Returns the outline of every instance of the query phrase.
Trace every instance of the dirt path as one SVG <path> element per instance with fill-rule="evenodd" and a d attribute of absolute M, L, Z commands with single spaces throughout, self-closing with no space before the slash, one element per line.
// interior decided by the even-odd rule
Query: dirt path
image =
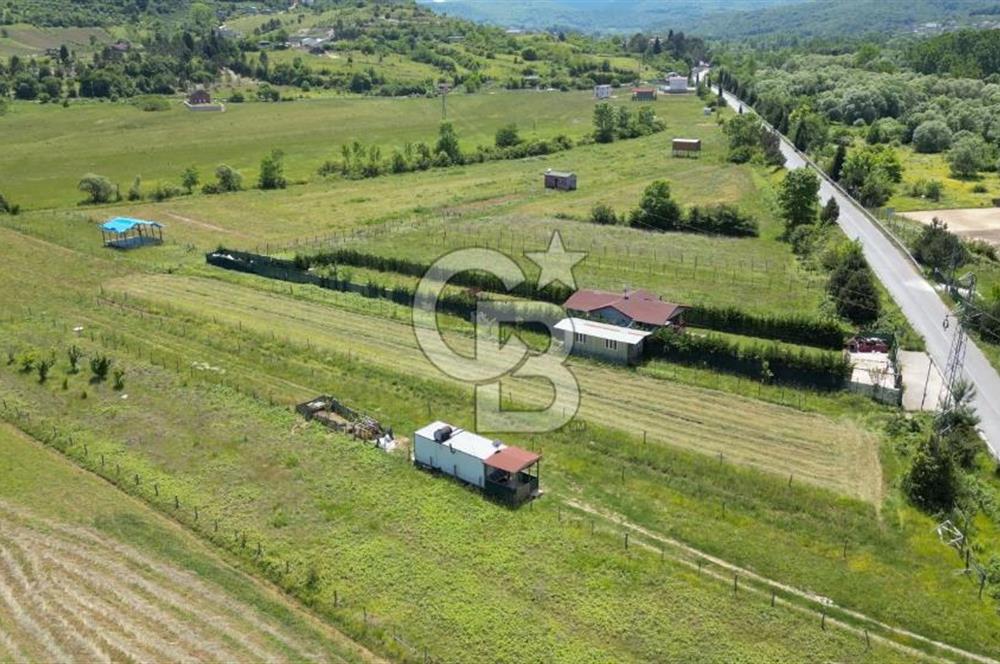
<path fill-rule="evenodd" d="M 984 664 L 1000 664 L 998 660 L 953 646 L 877 620 L 859 612 L 836 606 L 828 598 L 768 578 L 674 539 L 662 535 L 630 521 L 623 516 L 574 499 L 570 499 L 564 502 L 568 507 L 601 519 L 639 535 L 648 541 L 632 540 L 638 545 L 657 552 L 662 551 L 674 561 L 730 584 L 735 573 L 740 579 L 740 590 L 766 595 L 773 589 L 794 598 L 794 601 L 776 597 L 775 602 L 800 613 L 816 617 L 826 607 L 833 608 L 865 627 L 827 616 L 827 624 L 882 643 L 899 651 L 925 660 L 938 662 L 969 661 Z M 903 644 L 891 637 L 917 642 L 947 653 L 949 657 L 935 656 Z M 710 563 L 716 569 L 707 568 L 701 563 Z"/>
<path fill-rule="evenodd" d="M 164 213 L 169 217 L 177 221 L 205 230 L 227 234 L 245 238 L 250 238 L 246 234 L 203 221 L 180 215 L 176 213 L 168 211 Z"/>

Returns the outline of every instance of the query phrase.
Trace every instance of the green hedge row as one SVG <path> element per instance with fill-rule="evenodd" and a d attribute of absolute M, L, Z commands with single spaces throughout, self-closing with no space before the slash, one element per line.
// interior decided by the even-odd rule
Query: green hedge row
<path fill-rule="evenodd" d="M 686 310 L 685 322 L 692 326 L 724 332 L 830 349 L 842 349 L 846 332 L 838 321 L 827 319 L 815 319 L 802 316 L 761 316 L 733 308 L 724 308 L 696 305 Z M 317 254 L 296 256 L 294 264 L 304 271 L 312 266 L 345 265 L 418 277 L 423 277 L 432 268 L 429 264 L 400 258 L 386 257 L 349 249 L 338 249 Z M 574 291 L 555 282 L 540 290 L 533 283 L 523 282 L 510 293 L 522 297 L 561 305 Z M 449 283 L 496 293 L 507 293 L 501 281 L 492 275 L 480 272 L 466 272 L 455 276 Z"/>
<path fill-rule="evenodd" d="M 784 349 L 774 344 L 744 345 L 711 335 L 701 336 L 690 333 L 681 333 L 668 329 L 662 329 L 646 339 L 644 351 L 646 358 L 658 358 L 745 376 L 753 380 L 791 384 L 826 390 L 842 389 L 851 373 L 850 361 L 842 354 L 833 352 L 814 353 Z"/>
<path fill-rule="evenodd" d="M 694 306 L 685 313 L 685 322 L 691 326 L 742 335 L 835 350 L 843 349 L 845 338 L 845 330 L 838 321 L 830 319 L 819 319 L 802 316 L 772 316 L 751 314 L 736 308 L 723 308 L 704 306 Z"/>

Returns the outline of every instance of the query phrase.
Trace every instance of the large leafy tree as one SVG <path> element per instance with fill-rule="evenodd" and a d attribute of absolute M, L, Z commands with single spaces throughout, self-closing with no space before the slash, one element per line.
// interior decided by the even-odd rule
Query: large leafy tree
<path fill-rule="evenodd" d="M 86 193 L 88 197 L 87 202 L 95 204 L 107 203 L 113 200 L 116 196 L 116 186 L 106 177 L 92 173 L 88 173 L 83 176 L 78 184 L 78 189 Z"/>
<path fill-rule="evenodd" d="M 614 141 L 616 132 L 616 115 L 612 106 L 606 103 L 596 104 L 594 111 L 593 117 L 594 131 L 594 138 L 597 143 L 609 143 Z"/>
<path fill-rule="evenodd" d="M 452 164 L 458 164 L 462 163 L 462 155 L 460 149 L 456 132 L 451 122 L 443 121 L 439 128 L 439 136 L 435 148 L 435 153 L 440 156 L 442 155 L 447 158 L 448 162 Z"/>
<path fill-rule="evenodd" d="M 629 221 L 632 226 L 662 230 L 674 230 L 680 225 L 682 214 L 679 205 L 672 199 L 669 183 L 663 180 L 656 180 L 645 189 L 638 208 L 631 212 Z"/>
<path fill-rule="evenodd" d="M 816 219 L 817 213 L 817 200 L 820 184 L 818 177 L 808 168 L 799 168 L 789 172 L 780 186 L 778 194 L 778 199 L 787 232 L 800 225 L 813 223 Z"/>
<path fill-rule="evenodd" d="M 287 185 L 287 181 L 283 174 L 283 153 L 279 150 L 274 150 L 262 159 L 261 164 L 258 185 L 260 189 L 284 189 Z"/>

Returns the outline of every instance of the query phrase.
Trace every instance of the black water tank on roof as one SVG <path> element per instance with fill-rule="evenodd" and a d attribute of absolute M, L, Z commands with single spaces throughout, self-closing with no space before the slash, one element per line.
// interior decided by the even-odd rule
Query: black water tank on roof
<path fill-rule="evenodd" d="M 436 442 L 441 443 L 447 441 L 451 437 L 452 433 L 452 429 L 449 425 L 436 430 L 434 433 L 434 438 Z"/>

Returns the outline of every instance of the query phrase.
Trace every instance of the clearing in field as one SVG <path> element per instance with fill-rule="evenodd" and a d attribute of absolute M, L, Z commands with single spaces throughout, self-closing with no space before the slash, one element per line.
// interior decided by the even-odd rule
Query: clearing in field
<path fill-rule="evenodd" d="M 981 240 L 1000 246 L 1000 208 L 994 207 L 981 208 L 954 209 L 944 210 L 933 210 L 906 212 L 905 216 L 928 226 L 936 218 L 947 224 L 949 230 L 962 237 Z"/>

